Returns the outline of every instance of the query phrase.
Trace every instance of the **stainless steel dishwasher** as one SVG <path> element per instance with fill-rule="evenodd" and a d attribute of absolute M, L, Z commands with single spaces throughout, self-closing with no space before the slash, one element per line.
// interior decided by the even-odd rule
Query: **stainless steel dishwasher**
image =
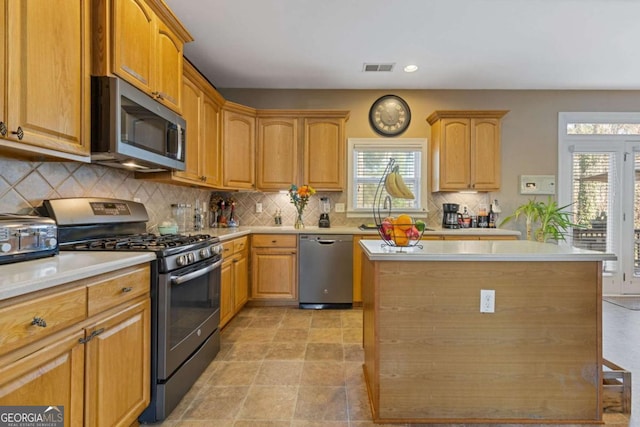
<path fill-rule="evenodd" d="M 310 309 L 343 308 L 351 308 L 353 303 L 352 258 L 353 258 L 352 235 L 318 234 L 299 234 L 299 241 L 298 282 L 299 290 L 299 307 Z"/>

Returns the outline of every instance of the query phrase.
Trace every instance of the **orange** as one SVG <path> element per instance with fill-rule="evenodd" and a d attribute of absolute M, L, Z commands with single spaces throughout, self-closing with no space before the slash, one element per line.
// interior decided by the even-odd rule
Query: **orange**
<path fill-rule="evenodd" d="M 404 230 L 401 229 L 400 226 L 396 225 L 393 230 L 392 238 L 394 242 L 397 246 L 407 246 L 409 243 L 409 239 Z"/>
<path fill-rule="evenodd" d="M 401 229 L 401 230 L 405 231 L 409 230 L 412 226 L 413 224 L 413 220 L 409 215 L 405 214 L 400 214 L 397 219 L 395 223 L 395 225 Z"/>

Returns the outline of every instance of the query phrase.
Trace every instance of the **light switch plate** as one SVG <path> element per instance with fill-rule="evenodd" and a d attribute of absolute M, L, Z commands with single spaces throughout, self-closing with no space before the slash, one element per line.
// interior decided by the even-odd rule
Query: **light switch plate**
<path fill-rule="evenodd" d="M 555 175 L 520 175 L 520 194 L 527 195 L 554 195 L 556 192 L 556 179 Z"/>
<path fill-rule="evenodd" d="M 338 213 L 344 213 L 345 211 L 345 204 L 343 203 L 336 203 L 335 206 L 335 212 Z"/>

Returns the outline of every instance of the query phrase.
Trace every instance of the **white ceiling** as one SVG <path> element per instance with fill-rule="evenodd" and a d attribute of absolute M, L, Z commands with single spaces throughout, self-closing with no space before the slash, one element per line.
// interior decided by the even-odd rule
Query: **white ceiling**
<path fill-rule="evenodd" d="M 196 39 L 185 46 L 185 54 L 218 88 L 383 89 L 640 89 L 640 0 L 164 0 Z M 394 72 L 364 73 L 363 63 L 396 63 Z M 401 71 L 406 64 L 418 64 L 419 70 L 411 74 Z"/>

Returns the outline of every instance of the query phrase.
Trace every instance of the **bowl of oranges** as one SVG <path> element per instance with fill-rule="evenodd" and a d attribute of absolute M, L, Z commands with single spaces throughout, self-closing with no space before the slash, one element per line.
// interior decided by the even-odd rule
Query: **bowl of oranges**
<path fill-rule="evenodd" d="M 390 246 L 405 247 L 416 245 L 420 240 L 425 228 L 425 223 L 420 220 L 415 220 L 410 216 L 406 214 L 401 214 L 396 217 L 389 216 L 384 219 L 378 228 L 379 233 L 382 239 Z"/>

